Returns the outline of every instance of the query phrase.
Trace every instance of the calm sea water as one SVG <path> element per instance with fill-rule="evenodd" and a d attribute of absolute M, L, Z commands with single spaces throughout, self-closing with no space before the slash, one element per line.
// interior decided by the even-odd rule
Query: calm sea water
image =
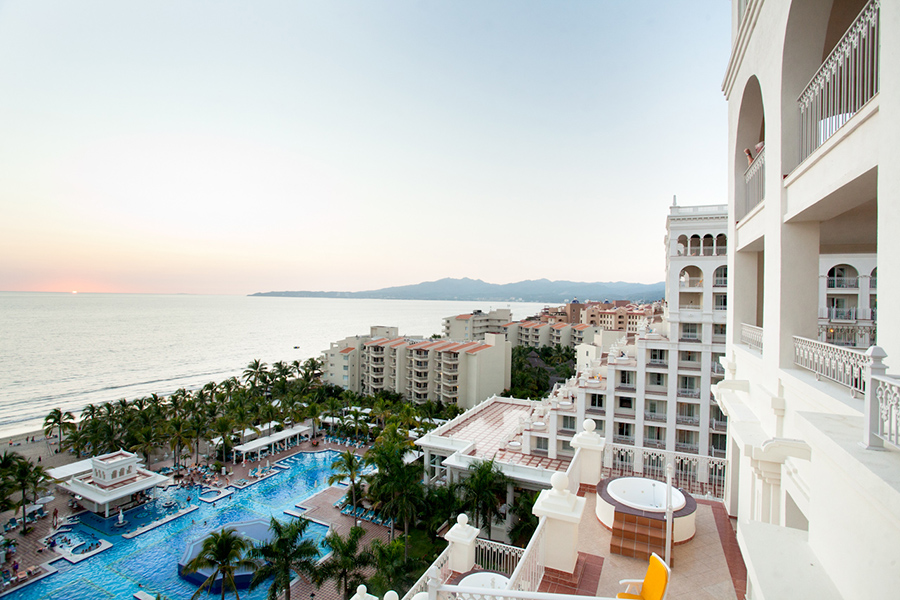
<path fill-rule="evenodd" d="M 371 325 L 399 326 L 401 335 L 430 335 L 441 331 L 443 317 L 477 309 L 510 308 L 515 319 L 535 314 L 544 305 L 533 303 L 506 303 L 286 298 L 226 296 L 93 294 L 0 292 L 0 437 L 38 429 L 51 408 L 58 407 L 78 413 L 85 404 L 135 398 L 155 393 L 166 395 L 180 388 L 196 389 L 206 383 L 240 375 L 250 361 L 257 358 L 270 365 L 278 360 L 289 362 L 319 356 L 332 342 L 350 335 L 367 334 Z"/>

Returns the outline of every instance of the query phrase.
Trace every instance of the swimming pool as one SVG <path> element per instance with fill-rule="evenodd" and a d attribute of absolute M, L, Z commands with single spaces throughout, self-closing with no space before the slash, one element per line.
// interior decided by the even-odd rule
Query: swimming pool
<path fill-rule="evenodd" d="M 326 488 L 331 465 L 340 453 L 331 450 L 298 454 L 279 462 L 289 468 L 244 489 L 239 489 L 214 504 L 198 501 L 196 489 L 170 488 L 165 491 L 157 490 L 157 501 L 124 513 L 124 519 L 130 523 L 123 528 L 114 527 L 119 515 L 104 519 L 89 514 L 71 526 L 70 540 L 108 540 L 114 546 L 77 564 L 61 559 L 52 563 L 58 572 L 6 596 L 18 600 L 72 600 L 129 599 L 140 588 L 154 596 L 159 593 L 170 600 L 188 600 L 198 588 L 178 577 L 177 563 L 189 543 L 231 523 L 275 516 L 282 520 L 291 518 L 283 512 Z M 164 502 L 173 501 L 183 509 L 188 503 L 187 496 L 198 509 L 132 539 L 123 538 L 122 533 L 179 509 L 174 506 L 162 508 Z M 266 597 L 267 585 L 252 591 L 241 591 L 241 600 L 261 600 Z M 312 522 L 306 534 L 319 541 L 327 532 L 327 526 Z"/>

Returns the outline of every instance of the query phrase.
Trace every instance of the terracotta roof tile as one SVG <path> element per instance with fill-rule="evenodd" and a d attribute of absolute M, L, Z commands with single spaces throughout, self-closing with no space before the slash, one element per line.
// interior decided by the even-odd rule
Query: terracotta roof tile
<path fill-rule="evenodd" d="M 357 349 L 354 347 L 348 347 L 341 350 L 340 351 L 341 354 L 348 354 L 351 352 L 355 351 Z"/>

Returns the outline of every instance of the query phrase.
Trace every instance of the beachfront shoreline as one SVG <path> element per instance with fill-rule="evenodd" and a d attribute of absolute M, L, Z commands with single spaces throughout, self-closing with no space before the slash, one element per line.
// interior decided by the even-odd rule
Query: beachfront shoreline
<path fill-rule="evenodd" d="M 77 462 L 75 455 L 65 451 L 55 452 L 59 446 L 55 437 L 48 439 L 40 428 L 26 433 L 7 435 L 0 437 L 0 452 L 14 452 L 28 459 L 34 464 L 39 464 L 47 469 Z M 35 442 L 29 441 L 33 437 Z"/>

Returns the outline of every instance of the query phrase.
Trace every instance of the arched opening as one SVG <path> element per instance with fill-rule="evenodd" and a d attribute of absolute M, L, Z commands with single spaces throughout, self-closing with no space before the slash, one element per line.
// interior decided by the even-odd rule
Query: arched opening
<path fill-rule="evenodd" d="M 830 11 L 822 10 L 823 0 L 796 0 L 792 2 L 785 34 L 784 53 L 782 59 L 782 173 L 789 173 L 842 125 L 877 92 L 877 45 L 878 9 L 872 0 L 832 0 Z"/>
<path fill-rule="evenodd" d="M 735 202 L 734 213 L 737 220 L 741 219 L 754 207 L 762 202 L 765 192 L 765 124 L 764 109 L 760 85 L 756 76 L 751 76 L 745 86 L 741 104 L 736 135 L 734 160 Z"/>
<path fill-rule="evenodd" d="M 682 233 L 677 239 L 677 255 L 682 256 L 687 254 L 688 246 L 688 237 Z"/>
<path fill-rule="evenodd" d="M 679 279 L 679 308 L 682 310 L 702 310 L 703 288 L 703 272 L 699 267 L 691 265 L 686 267 L 680 272 Z"/>
<path fill-rule="evenodd" d="M 688 242 L 688 256 L 699 256 L 701 248 L 701 239 L 699 235 L 696 234 L 691 236 Z"/>
<path fill-rule="evenodd" d="M 718 267 L 714 273 L 714 287 L 727 287 L 727 265 L 723 265 Z"/>
<path fill-rule="evenodd" d="M 702 240 L 702 256 L 713 256 L 715 248 L 714 247 L 714 237 L 710 234 L 706 234 Z"/>
<path fill-rule="evenodd" d="M 858 289 L 858 272 L 854 267 L 844 264 L 840 264 L 830 268 L 827 275 L 828 279 L 827 287 L 830 289 Z"/>
<path fill-rule="evenodd" d="M 727 254 L 727 236 L 724 234 L 719 234 L 716 238 L 716 255 L 722 256 Z"/>

